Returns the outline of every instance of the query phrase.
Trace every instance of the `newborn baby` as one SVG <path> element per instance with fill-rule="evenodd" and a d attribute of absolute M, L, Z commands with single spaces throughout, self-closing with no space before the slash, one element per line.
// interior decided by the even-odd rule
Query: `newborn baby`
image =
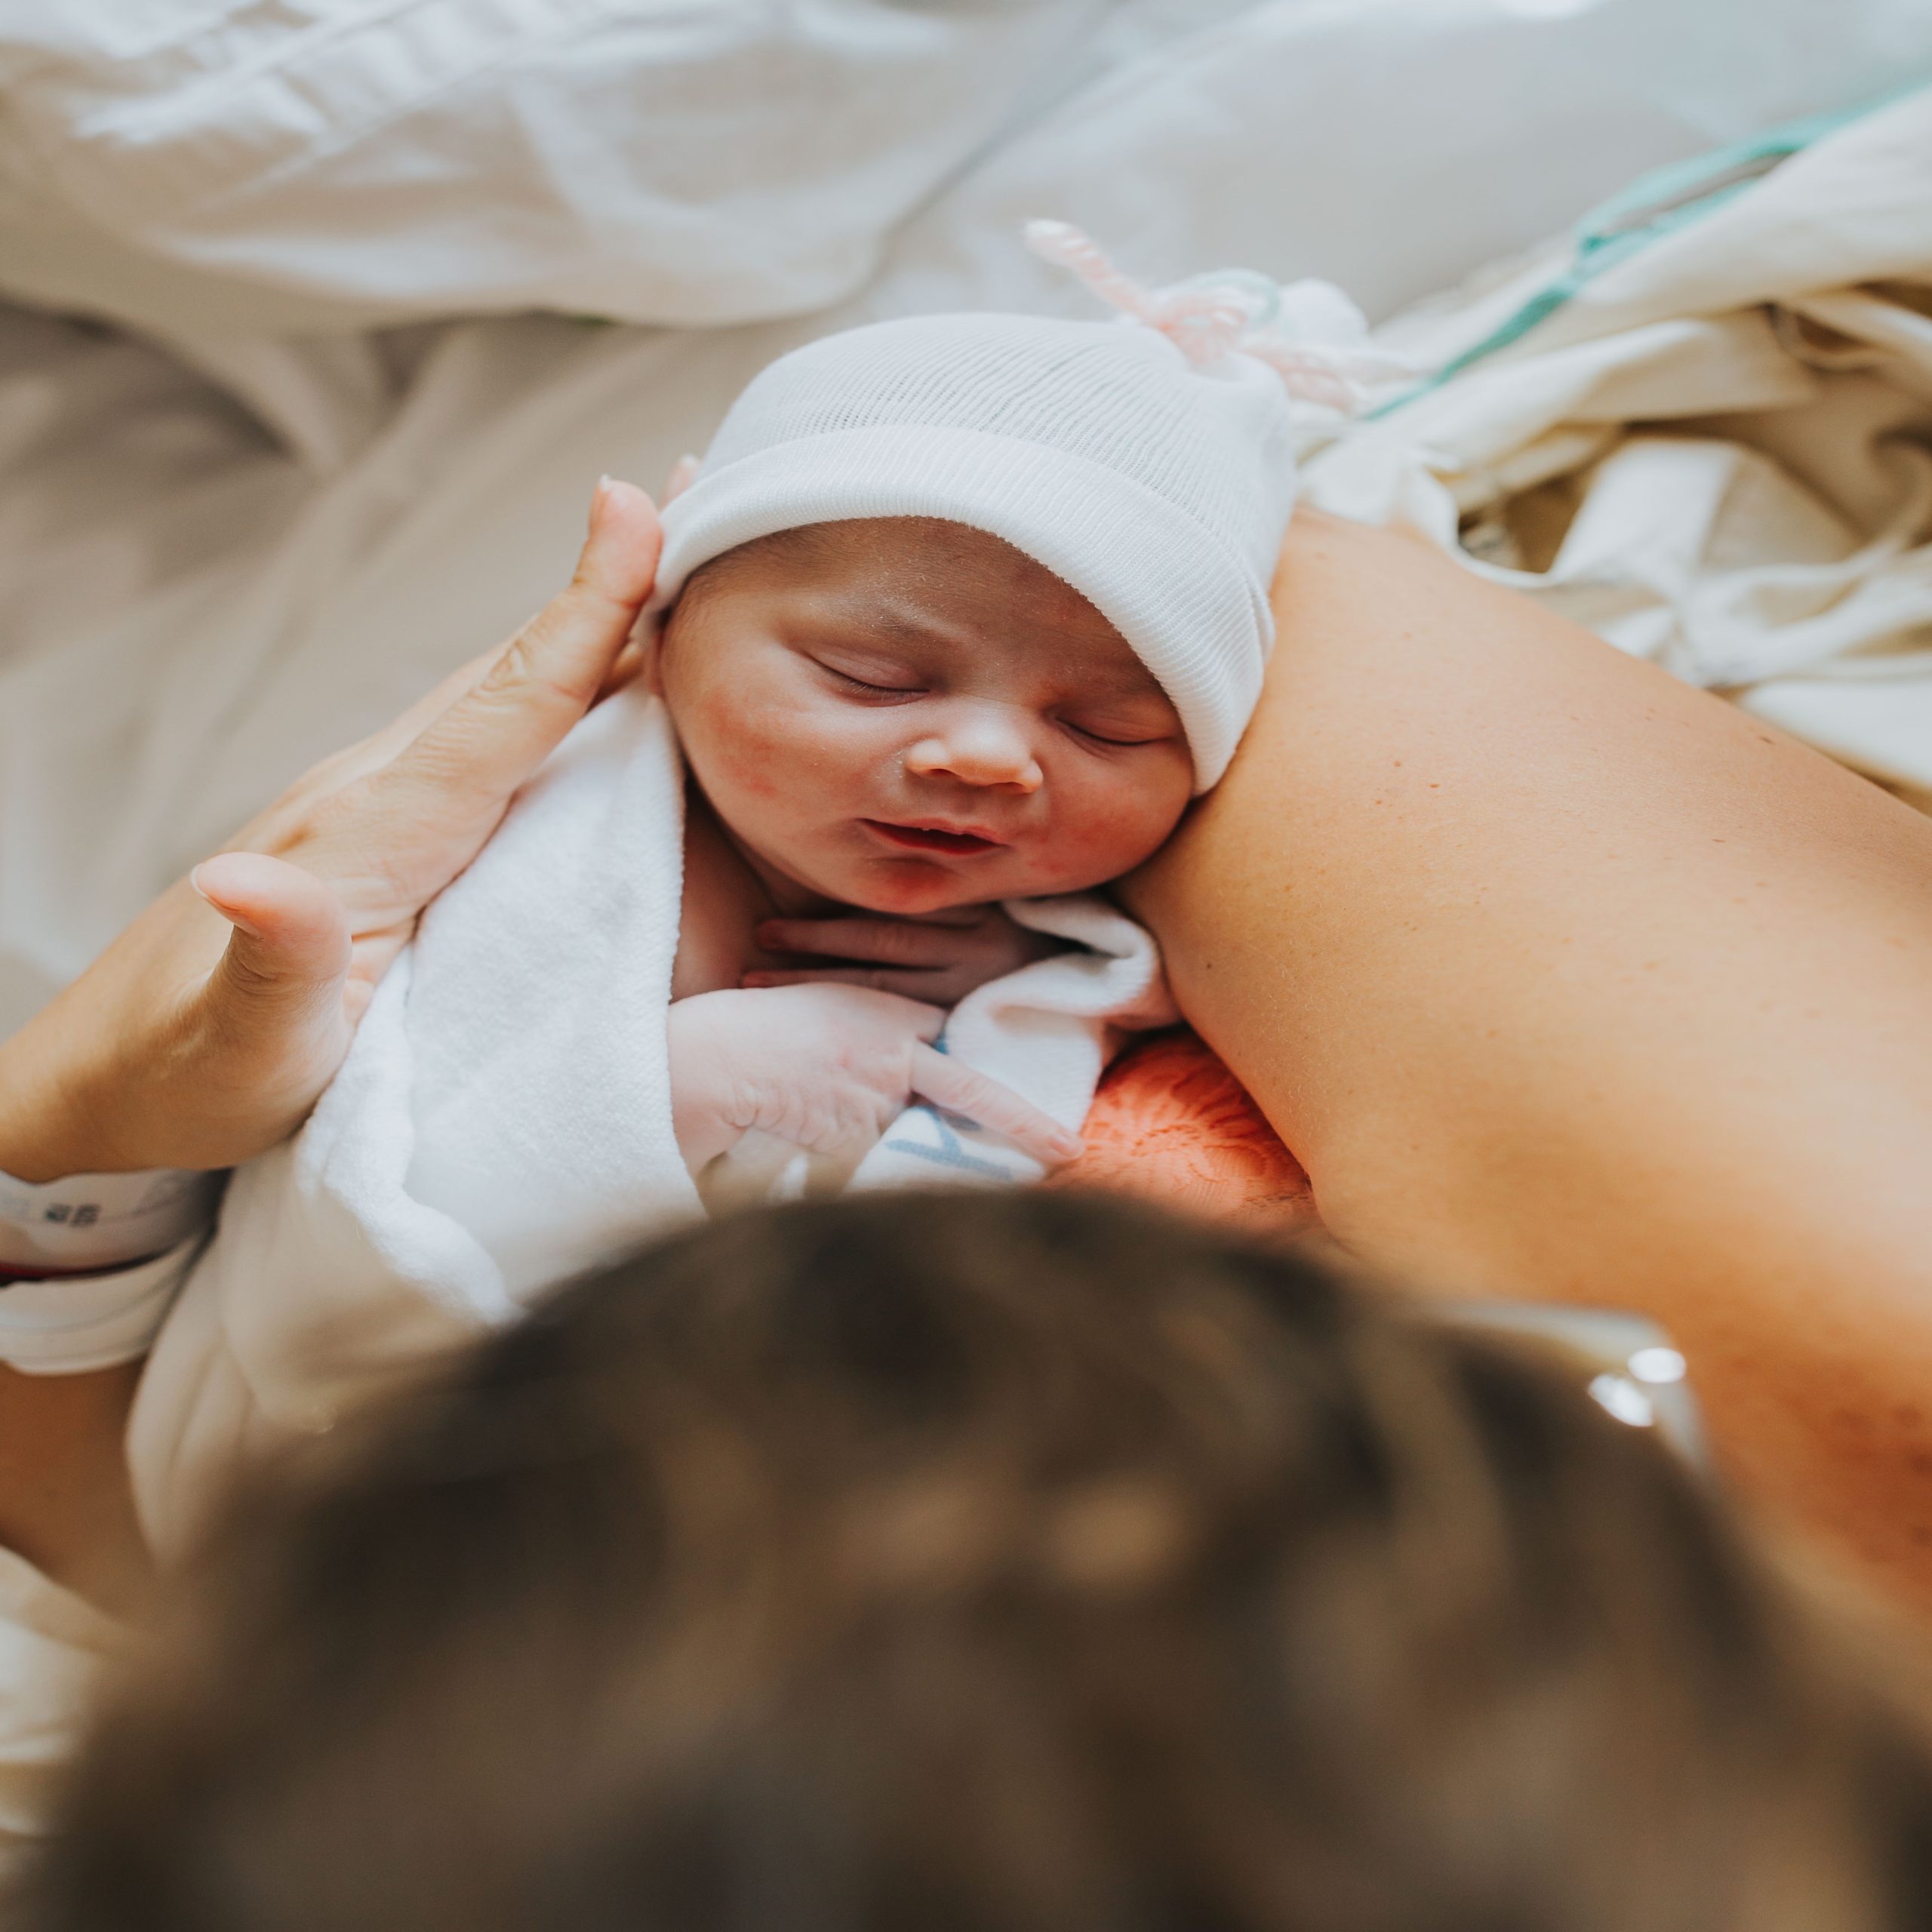
<path fill-rule="evenodd" d="M 1094 276 L 1143 327 L 979 314 L 893 321 L 821 340 L 768 368 L 733 408 L 696 482 L 670 502 L 649 686 L 666 704 L 690 777 L 683 911 L 669 1022 L 676 1137 L 693 1173 L 702 1174 L 750 1127 L 815 1149 L 875 1139 L 912 1091 L 991 1124 L 1048 1163 L 1078 1150 L 1069 1127 L 997 1088 L 957 1089 L 962 1069 L 929 1049 L 946 1007 L 1055 947 L 1001 907 L 1088 890 L 1128 872 L 1161 844 L 1192 796 L 1219 777 L 1254 703 L 1271 636 L 1268 583 L 1294 496 L 1294 422 L 1284 371 L 1249 352 L 1251 317 L 1200 297 L 1158 304 L 1105 271 Z"/>
<path fill-rule="evenodd" d="M 751 1126 L 817 1150 L 875 1138 L 905 1103 L 909 1065 L 932 1081 L 948 1063 L 921 1054 L 947 1008 L 974 988 L 1057 949 L 1058 942 L 1015 924 L 997 903 L 1078 892 L 1121 875 L 1160 845 L 1191 796 L 1195 774 L 1176 707 L 1111 623 L 1063 580 L 1003 540 L 956 522 L 912 516 L 811 525 L 738 547 L 697 573 L 665 628 L 649 674 L 674 721 L 690 772 L 682 917 L 669 1020 L 674 1111 L 681 1149 L 698 1174 Z M 1078 1151 L 1072 1134 L 1027 1103 L 983 1092 L 950 1098 L 1051 1162 Z"/>
<path fill-rule="evenodd" d="M 1168 1016 L 1152 940 L 1090 891 L 1142 861 L 1226 767 L 1255 701 L 1272 634 L 1267 590 L 1294 493 L 1293 386 L 1333 401 L 1339 354 L 1269 334 L 1254 312 L 1283 298 L 1270 285 L 1144 297 L 1084 261 L 1134 325 L 968 314 L 893 321 L 823 338 L 764 370 L 729 411 L 696 479 L 667 503 L 657 587 L 641 628 L 645 672 L 591 712 L 516 800 L 491 841 L 432 906 L 372 998 L 338 1075 L 298 1135 L 233 1173 L 215 1238 L 198 1257 L 149 1361 L 128 1436 L 140 1520 L 158 1548 L 176 1548 L 229 1473 L 263 1444 L 317 1426 L 485 1327 L 514 1318 L 561 1280 L 727 1201 L 818 1188 L 1023 1182 L 1072 1152 L 1114 1029 Z"/>

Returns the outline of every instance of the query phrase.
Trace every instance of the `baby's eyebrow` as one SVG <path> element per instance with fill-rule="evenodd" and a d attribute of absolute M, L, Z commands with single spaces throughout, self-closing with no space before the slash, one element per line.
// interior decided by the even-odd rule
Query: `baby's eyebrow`
<path fill-rule="evenodd" d="M 1165 694 L 1151 674 L 1136 668 L 1097 668 L 1081 675 L 1082 696 L 1101 703 L 1168 702 Z"/>
<path fill-rule="evenodd" d="M 972 640 L 961 631 L 927 617 L 890 597 L 861 592 L 842 594 L 826 600 L 820 614 L 825 620 L 884 641 L 906 644 L 935 641 L 955 645 L 970 644 Z"/>

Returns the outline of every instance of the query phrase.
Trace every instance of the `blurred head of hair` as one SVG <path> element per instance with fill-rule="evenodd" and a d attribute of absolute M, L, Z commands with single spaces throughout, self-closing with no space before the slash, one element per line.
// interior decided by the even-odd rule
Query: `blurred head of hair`
<path fill-rule="evenodd" d="M 1720 1506 L 1651 1435 L 1611 1421 L 1553 1365 L 1342 1281 L 1312 1261 L 1117 1203 L 1028 1192 L 808 1204 L 709 1225 L 577 1285 L 389 1408 L 260 1475 L 190 1568 L 92 1743 L 19 1909 L 35 1932 L 1875 1932 L 1932 1923 L 1932 1769 L 1912 1723 L 1774 1580 Z"/>

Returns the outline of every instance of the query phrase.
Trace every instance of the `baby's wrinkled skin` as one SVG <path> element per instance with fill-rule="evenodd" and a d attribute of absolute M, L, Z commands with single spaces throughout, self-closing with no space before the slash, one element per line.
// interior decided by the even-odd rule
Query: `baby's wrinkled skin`
<path fill-rule="evenodd" d="M 825 1152 L 878 1131 L 912 1091 L 979 1116 L 1052 1159 L 1078 1144 L 982 1093 L 974 1106 L 902 1078 L 895 1053 L 929 1075 L 943 1006 L 1052 948 L 1000 912 L 996 901 L 1084 891 L 1128 872 L 1164 842 L 1190 799 L 1193 766 L 1176 709 L 1116 629 L 1072 587 L 1000 539 L 935 518 L 887 518 L 811 526 L 731 552 L 694 576 L 666 621 L 648 674 L 675 722 L 692 780 L 685 894 L 672 1008 L 672 1077 L 680 1140 L 696 1172 L 753 1124 Z M 820 1119 L 813 1085 L 845 1097 Z M 844 1046 L 863 1066 L 828 1066 Z"/>

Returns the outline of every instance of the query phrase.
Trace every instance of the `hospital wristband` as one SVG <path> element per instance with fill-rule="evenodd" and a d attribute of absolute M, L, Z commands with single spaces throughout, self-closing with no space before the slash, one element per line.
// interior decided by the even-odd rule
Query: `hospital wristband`
<path fill-rule="evenodd" d="M 87 1373 L 140 1358 L 148 1352 L 202 1244 L 195 1238 L 134 1267 L 79 1277 L 0 1282 L 0 1363 L 29 1375 L 60 1375 Z"/>
<path fill-rule="evenodd" d="M 78 1174 L 42 1184 L 27 1183 L 0 1172 L 0 1278 L 43 1278 L 115 1269 L 162 1254 L 201 1232 L 211 1220 L 223 1176 L 193 1171 L 158 1170 L 128 1174 Z"/>

